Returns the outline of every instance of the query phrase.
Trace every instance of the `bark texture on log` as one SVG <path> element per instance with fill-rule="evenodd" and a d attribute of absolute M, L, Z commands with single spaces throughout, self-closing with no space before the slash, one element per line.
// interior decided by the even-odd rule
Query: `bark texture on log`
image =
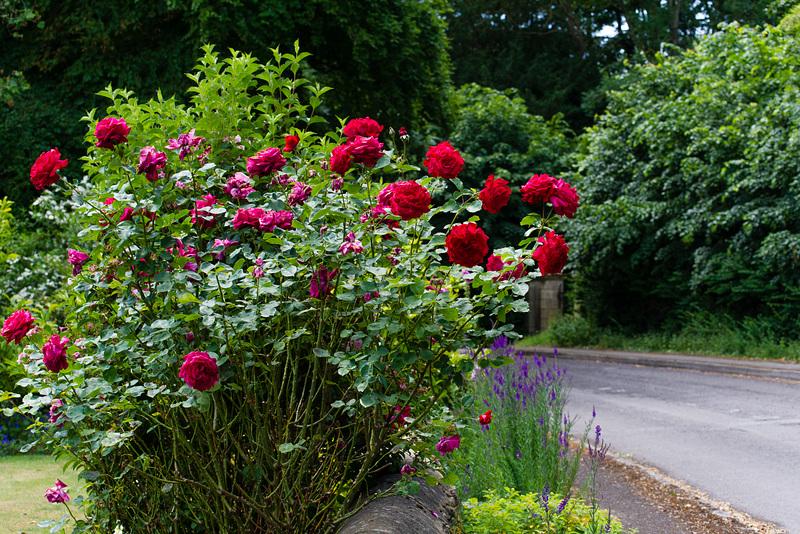
<path fill-rule="evenodd" d="M 440 484 L 434 487 L 427 485 L 422 478 L 414 478 L 420 485 L 420 491 L 412 495 L 393 495 L 379 498 L 369 503 L 345 523 L 338 534 L 449 534 L 457 513 L 457 497 L 455 488 Z M 402 476 L 395 474 L 383 477 L 370 493 L 389 490 Z"/>

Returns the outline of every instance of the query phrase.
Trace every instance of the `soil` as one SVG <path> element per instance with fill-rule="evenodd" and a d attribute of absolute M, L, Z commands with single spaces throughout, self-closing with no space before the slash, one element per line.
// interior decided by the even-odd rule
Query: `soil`
<path fill-rule="evenodd" d="M 627 529 L 635 529 L 641 534 L 772 534 L 786 533 L 774 525 L 757 519 L 734 509 L 728 504 L 716 501 L 684 484 L 661 473 L 657 469 L 610 454 L 600 464 L 597 476 L 597 500 L 603 509 L 610 509 L 612 514 L 620 520 Z M 583 465 L 579 476 L 581 481 L 585 479 L 587 470 Z"/>

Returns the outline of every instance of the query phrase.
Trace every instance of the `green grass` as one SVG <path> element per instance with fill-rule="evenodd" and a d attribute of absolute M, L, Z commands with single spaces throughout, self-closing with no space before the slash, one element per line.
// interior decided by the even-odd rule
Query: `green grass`
<path fill-rule="evenodd" d="M 55 480 L 59 479 L 67 484 L 67 492 L 71 500 L 78 496 L 81 485 L 77 472 L 70 470 L 64 473 L 61 462 L 57 463 L 52 456 L 36 455 L 16 455 L 14 456 L 0 457 L 0 534 L 44 533 L 49 530 L 36 526 L 39 521 L 58 519 L 67 512 L 63 504 L 54 504 L 47 501 L 45 497 L 46 490 L 55 485 Z M 77 513 L 74 506 L 73 513 Z"/>
<path fill-rule="evenodd" d="M 632 335 L 594 326 L 581 317 L 567 316 L 560 318 L 546 331 L 533 336 L 526 337 L 516 342 L 517 346 L 549 346 L 597 348 L 649 352 L 676 353 L 790 361 L 800 362 L 800 341 L 791 339 L 779 338 L 768 321 L 756 318 L 735 322 L 726 317 L 716 317 L 702 313 L 695 312 L 687 315 L 684 325 L 679 332 L 652 332 Z"/>

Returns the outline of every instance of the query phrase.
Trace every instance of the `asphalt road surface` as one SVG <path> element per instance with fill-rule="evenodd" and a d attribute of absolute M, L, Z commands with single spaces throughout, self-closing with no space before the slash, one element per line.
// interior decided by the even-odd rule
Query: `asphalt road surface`
<path fill-rule="evenodd" d="M 719 501 L 730 503 L 735 508 L 759 519 L 773 522 L 790 533 L 800 534 L 800 381 L 673 369 L 648 365 L 632 365 L 559 358 L 559 366 L 566 368 L 571 386 L 568 408 L 570 416 L 578 419 L 572 432 L 580 432 L 591 417 L 593 407 L 597 414 L 594 424 L 602 427 L 602 437 L 616 453 L 650 465 Z"/>

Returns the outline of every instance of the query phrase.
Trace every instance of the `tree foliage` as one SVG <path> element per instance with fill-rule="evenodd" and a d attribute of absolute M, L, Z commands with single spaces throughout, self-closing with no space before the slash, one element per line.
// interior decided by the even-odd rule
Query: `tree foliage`
<path fill-rule="evenodd" d="M 322 112 L 336 125 L 331 109 L 342 116 L 361 116 L 370 113 L 384 124 L 396 127 L 405 126 L 417 141 L 445 125 L 449 106 L 450 71 L 442 14 L 447 5 L 441 0 L 381 0 L 369 2 L 319 0 L 308 2 L 235 2 L 223 0 L 115 2 L 92 0 L 36 0 L 25 3 L 14 0 L 1 1 L 0 20 L 5 24 L 0 36 L 0 72 L 21 71 L 32 88 L 14 97 L 13 105 L 4 105 L 0 127 L 0 157 L 5 162 L 0 172 L 0 190 L 20 207 L 29 204 L 35 194 L 26 177 L 32 161 L 43 151 L 57 145 L 68 159 L 80 157 L 83 128 L 77 125 L 82 111 L 102 105 L 95 93 L 110 84 L 151 98 L 159 87 L 166 96 L 184 94 L 190 81 L 183 74 L 190 71 L 201 45 L 210 42 L 268 58 L 273 47 L 291 50 L 296 39 L 311 55 L 302 66 L 302 75 L 334 88 Z"/>
<path fill-rule="evenodd" d="M 675 311 L 695 304 L 741 316 L 770 311 L 798 313 L 798 263 L 800 256 L 800 109 L 798 95 L 800 46 L 797 40 L 772 27 L 759 31 L 734 24 L 699 41 L 694 49 L 673 57 L 658 56 L 654 65 L 636 67 L 621 79 L 625 87 L 611 94 L 609 110 L 587 134 L 575 181 L 583 193 L 584 204 L 569 231 L 575 238 L 578 268 L 582 277 L 582 299 L 598 319 L 636 325 L 657 324 Z"/>

